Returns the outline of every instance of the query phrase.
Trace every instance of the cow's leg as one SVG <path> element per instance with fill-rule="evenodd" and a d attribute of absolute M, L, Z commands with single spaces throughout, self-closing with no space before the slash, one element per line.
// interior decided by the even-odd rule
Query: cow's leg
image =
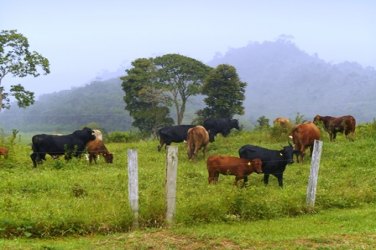
<path fill-rule="evenodd" d="M 90 153 L 89 156 L 89 164 L 92 164 L 93 159 L 94 160 L 96 164 L 95 158 L 95 154 Z"/>
<path fill-rule="evenodd" d="M 270 174 L 264 174 L 264 184 L 267 185 L 268 185 L 269 179 Z"/>
<path fill-rule="evenodd" d="M 246 187 L 248 186 L 248 175 L 244 175 L 243 178 L 243 186 Z"/>
<path fill-rule="evenodd" d="M 213 176 L 215 176 L 213 171 L 208 170 L 208 183 L 211 184 L 214 180 L 215 177 Z"/>
<path fill-rule="evenodd" d="M 33 152 L 30 156 L 32 160 L 33 164 L 34 169 L 36 166 L 37 168 L 37 153 Z"/>
<path fill-rule="evenodd" d="M 283 188 L 283 174 L 281 173 L 277 173 L 279 174 L 274 174 L 274 176 L 278 179 L 278 183 L 281 188 Z"/>
<path fill-rule="evenodd" d="M 239 183 L 239 181 L 243 179 L 244 180 L 244 176 L 240 175 L 236 175 L 235 178 L 234 185 L 238 187 L 239 187 L 238 183 Z M 243 183 L 240 187 L 243 188 L 245 186 L 245 182 L 243 181 Z"/>
<path fill-rule="evenodd" d="M 333 134 L 333 141 L 335 141 L 336 137 L 336 131 L 334 131 Z"/>
<path fill-rule="evenodd" d="M 160 139 L 160 145 L 158 145 L 158 150 L 160 153 L 161 149 L 165 143 L 163 139 L 161 137 Z"/>

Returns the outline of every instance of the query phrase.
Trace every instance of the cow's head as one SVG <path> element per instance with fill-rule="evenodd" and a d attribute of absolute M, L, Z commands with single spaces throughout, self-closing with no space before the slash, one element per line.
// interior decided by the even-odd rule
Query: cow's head
<path fill-rule="evenodd" d="M 113 154 L 111 153 L 104 153 L 103 155 L 106 163 L 113 163 Z"/>
<path fill-rule="evenodd" d="M 97 139 L 96 138 L 94 131 L 91 128 L 85 127 L 81 130 L 77 130 L 73 132 L 74 135 L 78 137 L 87 142 L 93 140 Z"/>
<path fill-rule="evenodd" d="M 313 121 L 316 125 L 320 123 L 321 121 L 321 116 L 320 115 L 316 115 L 313 120 Z"/>
<path fill-rule="evenodd" d="M 284 147 L 283 148 L 280 152 L 284 158 L 286 160 L 287 164 L 291 164 L 294 163 L 293 157 L 294 151 L 294 149 L 290 142 L 289 141 L 289 145 Z"/>
<path fill-rule="evenodd" d="M 209 135 L 209 142 L 214 142 L 215 140 L 215 133 L 214 133 L 210 130 L 208 131 Z"/>
<path fill-rule="evenodd" d="M 240 130 L 239 123 L 237 119 L 232 119 L 231 122 L 231 128 L 236 128 L 234 129 Z"/>
<path fill-rule="evenodd" d="M 257 158 L 253 159 L 251 161 L 252 167 L 253 165 L 254 171 L 258 174 L 259 174 L 263 172 L 262 167 L 262 163 L 261 159 Z"/>

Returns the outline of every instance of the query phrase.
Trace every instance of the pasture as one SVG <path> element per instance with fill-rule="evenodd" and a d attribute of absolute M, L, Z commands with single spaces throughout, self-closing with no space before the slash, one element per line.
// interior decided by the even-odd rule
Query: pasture
<path fill-rule="evenodd" d="M 0 158 L 0 211 L 0 238 L 22 237 L 29 238 L 48 238 L 52 237 L 115 233 L 131 231 L 132 225 L 132 214 L 128 200 L 127 165 L 127 149 L 138 149 L 140 211 L 139 222 L 141 229 L 160 228 L 165 227 L 165 151 L 157 152 L 158 140 L 149 140 L 130 143 L 106 143 L 107 148 L 114 154 L 114 164 L 106 164 L 102 158 L 98 164 L 89 165 L 84 159 L 74 159 L 70 161 L 48 159 L 43 165 L 33 168 L 30 156 L 31 151 L 26 137 L 11 146 L 8 159 Z M 182 228 L 189 226 L 206 227 L 203 225 L 222 224 L 229 225 L 302 216 L 328 211 L 332 209 L 354 209 L 364 206 L 373 206 L 376 201 L 376 158 L 373 151 L 376 146 L 376 123 L 358 125 L 355 141 L 349 142 L 340 134 L 335 142 L 330 142 L 326 132 L 322 133 L 324 142 L 319 174 L 315 210 L 311 210 L 306 207 L 306 194 L 310 165 L 310 156 L 302 163 L 296 163 L 287 166 L 284 176 L 284 189 L 279 188 L 276 177 L 271 176 L 268 187 L 263 185 L 262 175 L 252 174 L 249 178 L 249 186 L 245 188 L 238 188 L 233 185 L 234 177 L 220 175 L 218 185 L 209 185 L 205 159 L 200 152 L 197 160 L 189 161 L 187 156 L 185 143 L 177 144 L 179 152 L 175 225 Z M 269 129 L 261 131 L 233 131 L 229 137 L 218 136 L 215 142 L 209 144 L 207 156 L 215 154 L 238 156 L 238 149 L 245 144 L 254 144 L 273 149 L 280 149 L 288 143 L 285 137 L 276 140 Z"/>

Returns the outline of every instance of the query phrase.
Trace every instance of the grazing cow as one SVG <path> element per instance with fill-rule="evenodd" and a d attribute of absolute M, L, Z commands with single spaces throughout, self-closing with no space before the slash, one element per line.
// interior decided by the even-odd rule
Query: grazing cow
<path fill-rule="evenodd" d="M 97 164 L 97 157 L 98 155 L 102 155 L 104 158 L 106 163 L 113 163 L 113 154 L 109 152 L 105 145 L 104 145 L 103 141 L 97 138 L 96 139 L 88 142 L 86 146 L 87 147 L 87 151 L 89 155 L 89 163 L 91 164 L 94 159 L 95 164 L 96 162 Z"/>
<path fill-rule="evenodd" d="M 190 160 L 197 156 L 198 151 L 202 148 L 204 157 L 205 157 L 207 146 L 209 142 L 209 135 L 206 129 L 202 126 L 198 125 L 188 130 L 187 141 L 187 151 L 188 157 Z"/>
<path fill-rule="evenodd" d="M 221 156 L 215 155 L 217 156 L 212 156 L 208 157 L 207 162 L 208 176 L 208 180 L 209 184 L 213 183 L 217 183 L 218 181 L 219 174 L 228 175 L 235 175 L 235 180 L 234 185 L 237 185 L 238 181 L 244 179 L 243 186 L 246 186 L 248 179 L 248 175 L 254 172 L 258 173 L 262 173 L 262 163 L 260 159 L 254 159 L 250 160 L 236 157 L 228 156 Z"/>
<path fill-rule="evenodd" d="M 267 185 L 269 181 L 270 174 L 274 175 L 278 180 L 279 186 L 283 188 L 283 174 L 285 170 L 287 164 L 293 163 L 293 147 L 289 142 L 289 146 L 285 146 L 282 150 L 273 150 L 260 147 L 252 145 L 246 145 L 242 146 L 239 150 L 239 156 L 242 158 L 248 159 L 250 160 L 258 158 L 262 160 L 262 170 L 264 174 L 264 184 Z"/>
<path fill-rule="evenodd" d="M 9 150 L 5 147 L 0 147 L 0 155 L 3 155 L 5 159 L 9 157 L 8 156 Z"/>
<path fill-rule="evenodd" d="M 212 142 L 215 140 L 215 136 L 219 133 L 220 133 L 225 137 L 229 134 L 232 128 L 239 130 L 239 123 L 237 119 L 221 118 L 216 119 L 214 118 L 210 118 L 206 120 L 205 120 L 203 125 L 208 132 L 209 132 L 210 142 Z"/>
<path fill-rule="evenodd" d="M 290 118 L 279 117 L 277 118 L 273 121 L 274 126 L 287 127 L 291 125 L 291 123 L 289 119 Z"/>
<path fill-rule="evenodd" d="M 43 161 L 41 160 L 46 160 L 45 156 L 48 154 L 54 157 L 61 155 L 65 155 L 65 159 L 68 160 L 72 158 L 72 156 L 79 157 L 85 150 L 86 144 L 90 141 L 95 139 L 94 133 L 92 129 L 86 127 L 81 130 L 75 130 L 72 134 L 59 136 L 55 135 L 40 134 L 32 136 L 32 148 L 33 152 L 30 156 L 33 162 L 33 166 L 35 167 Z"/>
<path fill-rule="evenodd" d="M 303 162 L 305 154 L 306 148 L 310 146 L 310 155 L 312 155 L 314 143 L 315 140 L 320 140 L 320 131 L 318 127 L 312 122 L 308 122 L 306 123 L 300 124 L 294 127 L 291 132 L 290 137 L 294 143 L 294 147 L 297 153 L 297 161 L 299 162 Z"/>
<path fill-rule="evenodd" d="M 324 129 L 328 132 L 330 139 L 330 141 L 334 141 L 336 138 L 336 134 L 337 132 L 344 133 L 347 139 L 352 140 L 355 132 L 356 122 L 355 118 L 353 116 L 349 115 L 338 117 L 324 116 L 316 115 L 314 118 L 314 123 L 317 124 L 321 122 L 323 123 Z"/>
<path fill-rule="evenodd" d="M 195 127 L 195 125 L 179 125 L 175 126 L 169 126 L 159 129 L 157 134 L 159 138 L 160 144 L 159 146 L 158 144 L 158 150 L 159 152 L 164 144 L 166 146 L 165 147 L 169 145 L 173 142 L 177 143 L 180 142 L 187 140 L 187 133 L 189 128 Z"/>

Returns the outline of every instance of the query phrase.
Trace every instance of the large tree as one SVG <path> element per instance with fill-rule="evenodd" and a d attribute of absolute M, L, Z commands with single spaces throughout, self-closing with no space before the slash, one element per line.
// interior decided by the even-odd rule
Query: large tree
<path fill-rule="evenodd" d="M 204 109 L 199 111 L 198 115 L 204 118 L 231 118 L 236 114 L 240 115 L 244 114 L 243 102 L 245 98 L 245 91 L 246 83 L 240 81 L 236 70 L 233 66 L 225 64 L 221 64 L 211 71 L 206 79 L 202 89 L 202 94 L 207 95 L 204 101 L 207 105 Z"/>
<path fill-rule="evenodd" d="M 4 30 L 0 32 L 0 110 L 6 108 L 10 108 L 10 96 L 13 96 L 17 101 L 18 107 L 26 107 L 32 105 L 34 102 L 34 93 L 26 90 L 21 84 L 11 85 L 9 92 L 8 93 L 2 85 L 2 81 L 6 75 L 10 75 L 14 77 L 25 77 L 30 75 L 37 77 L 43 72 L 46 74 L 50 73 L 49 64 L 49 60 L 35 51 L 31 52 L 29 50 L 29 44 L 27 38 L 15 30 Z"/>
<path fill-rule="evenodd" d="M 150 133 L 155 133 L 158 127 L 173 124 L 173 120 L 169 116 L 169 110 L 166 104 L 167 99 L 164 95 L 160 85 L 157 79 L 157 75 L 156 68 L 153 62 L 153 59 L 139 58 L 132 62 L 132 68 L 126 70 L 127 75 L 121 78 L 123 80 L 122 87 L 125 93 L 124 100 L 126 104 L 126 110 L 128 110 L 133 120 L 132 125 L 136 127 L 145 135 L 150 135 Z"/>
<path fill-rule="evenodd" d="M 177 54 L 166 54 L 166 55 L 155 58 L 154 62 L 157 68 L 159 80 L 166 90 L 170 93 L 170 97 L 175 108 L 177 117 L 176 121 L 179 126 L 182 123 L 188 99 L 192 96 L 200 93 L 204 78 L 206 77 L 211 68 L 197 60 Z"/>

